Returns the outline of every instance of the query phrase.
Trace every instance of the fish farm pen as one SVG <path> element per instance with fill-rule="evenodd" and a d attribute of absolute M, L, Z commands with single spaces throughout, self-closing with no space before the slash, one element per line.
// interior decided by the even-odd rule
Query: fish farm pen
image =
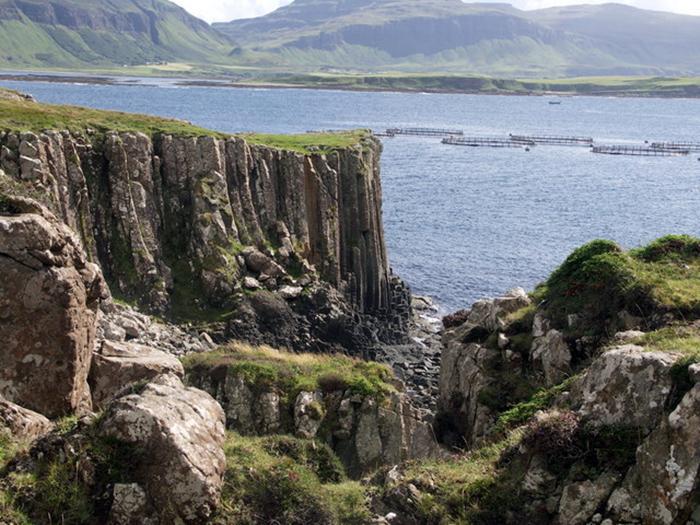
<path fill-rule="evenodd" d="M 686 150 L 692 152 L 700 152 L 700 142 L 655 142 L 651 144 L 651 149 L 670 150 Z"/>
<path fill-rule="evenodd" d="M 514 142 L 526 144 L 532 143 L 541 144 L 571 146 L 582 146 L 589 147 L 593 145 L 594 139 L 590 137 L 555 136 L 553 135 L 517 135 L 511 134 L 510 139 Z"/>
<path fill-rule="evenodd" d="M 512 148 L 521 148 L 529 146 L 535 146 L 535 142 L 527 143 L 515 142 L 507 138 L 470 137 L 447 137 L 442 140 L 443 144 L 472 147 Z"/>
<path fill-rule="evenodd" d="M 463 136 L 464 132 L 460 130 L 456 130 L 433 128 L 392 128 L 386 130 L 386 135 L 391 136 L 401 135 L 422 136 L 436 137 L 455 136 Z"/>
<path fill-rule="evenodd" d="M 649 147 L 639 146 L 615 145 L 603 145 L 599 146 L 594 146 L 591 151 L 598 154 L 635 156 L 663 157 L 686 156 L 690 154 L 689 150 L 671 149 L 657 149 Z"/>

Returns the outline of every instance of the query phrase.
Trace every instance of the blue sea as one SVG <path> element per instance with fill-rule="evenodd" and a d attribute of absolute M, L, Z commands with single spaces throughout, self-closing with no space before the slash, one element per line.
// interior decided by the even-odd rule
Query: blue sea
<path fill-rule="evenodd" d="M 432 296 L 444 310 L 453 310 L 517 286 L 531 288 L 544 279 L 575 247 L 595 238 L 613 239 L 626 247 L 635 247 L 667 233 L 700 234 L 700 152 L 683 158 L 619 157 L 592 154 L 587 148 L 537 147 L 528 152 L 518 149 L 465 148 L 441 144 L 439 138 L 386 138 L 382 166 L 384 220 L 390 260 L 394 271 L 405 279 L 416 293 Z M 222 87 L 181 87 L 153 80 L 133 85 L 97 85 L 2 81 L 1 85 L 33 94 L 39 101 L 72 104 L 180 118 L 222 132 L 250 131 L 288 133 L 325 129 L 409 127 L 413 126 L 463 129 L 466 134 L 502 135 L 513 134 L 548 134 L 590 136 L 601 142 L 639 144 L 648 141 L 700 141 L 700 100 L 574 97 L 562 99 L 562 105 L 550 105 L 546 97 L 350 92 L 300 89 L 234 89 Z"/>

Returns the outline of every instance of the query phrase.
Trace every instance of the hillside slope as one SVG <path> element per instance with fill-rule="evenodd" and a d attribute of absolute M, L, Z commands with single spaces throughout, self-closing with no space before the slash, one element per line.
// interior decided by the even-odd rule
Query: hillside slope
<path fill-rule="evenodd" d="M 7 67 L 58 67 L 131 65 L 169 61 L 222 62 L 233 47 L 225 37 L 178 6 L 166 0 L 0 0 L 0 65 Z"/>
<path fill-rule="evenodd" d="M 524 12 L 505 4 L 464 3 L 459 0 L 296 0 L 291 4 L 262 17 L 214 25 L 241 45 L 235 52 L 240 61 L 265 65 L 360 69 L 389 68 L 405 70 L 428 70 L 465 71 L 488 74 L 512 75 L 687 74 L 700 71 L 700 61 L 693 52 L 700 42 L 700 18 L 642 10 L 613 4 L 552 9 Z"/>

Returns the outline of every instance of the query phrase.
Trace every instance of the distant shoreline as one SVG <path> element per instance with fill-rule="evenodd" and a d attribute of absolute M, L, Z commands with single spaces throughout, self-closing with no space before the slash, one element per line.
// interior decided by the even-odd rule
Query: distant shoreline
<path fill-rule="evenodd" d="M 136 85 L 150 85 L 149 80 L 160 79 L 181 87 L 217 87 L 241 89 L 300 89 L 334 91 L 402 93 L 453 94 L 508 96 L 570 97 L 585 96 L 624 98 L 700 99 L 700 84 L 686 84 L 684 88 L 692 91 L 678 91 L 670 89 L 662 89 L 630 87 L 611 87 L 580 81 L 584 89 L 576 89 L 577 84 L 570 80 L 536 81 L 517 81 L 463 77 L 442 77 L 446 81 L 461 81 L 478 80 L 490 84 L 515 84 L 519 89 L 493 88 L 466 89 L 447 86 L 423 85 L 401 85 L 402 82 L 415 84 L 416 80 L 425 78 L 439 81 L 441 77 L 414 77 L 409 76 L 365 77 L 350 77 L 355 83 L 342 83 L 339 77 L 327 77 L 328 83 L 314 81 L 313 76 L 297 81 L 287 79 L 277 82 L 266 79 L 258 81 L 234 81 L 222 79 L 190 79 L 182 77 L 130 76 L 97 74 L 25 73 L 21 72 L 5 73 L 0 72 L 0 81 L 63 83 L 70 83 L 131 86 Z M 549 89 L 526 88 L 534 85 L 547 86 Z M 370 77 L 375 84 L 360 83 Z M 390 86 L 376 84 L 383 81 L 395 84 Z M 562 89 L 550 89 L 560 85 Z"/>

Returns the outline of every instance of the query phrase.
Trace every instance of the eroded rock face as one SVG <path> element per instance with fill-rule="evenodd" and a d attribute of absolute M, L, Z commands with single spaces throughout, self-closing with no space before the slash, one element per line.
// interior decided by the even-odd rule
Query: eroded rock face
<path fill-rule="evenodd" d="M 221 407 L 207 393 L 191 388 L 185 388 L 176 376 L 164 375 L 148 384 L 142 392 L 119 398 L 110 405 L 100 425 L 101 434 L 133 445 L 143 451 L 148 460 L 138 468 L 139 483 L 158 512 L 162 523 L 179 523 L 197 524 L 205 522 L 218 505 L 225 469 L 225 456 L 222 448 L 225 438 L 225 418 Z"/>
<path fill-rule="evenodd" d="M 243 375 L 234 373 L 230 369 L 218 367 L 207 373 L 200 371 L 187 377 L 189 383 L 208 392 L 220 402 L 226 413 L 228 428 L 243 435 L 263 435 L 287 433 L 308 439 L 318 439 L 327 443 L 338 455 L 352 476 L 358 477 L 382 465 L 393 465 L 409 459 L 434 457 L 441 454 L 430 424 L 423 420 L 420 413 L 403 393 L 393 393 L 386 399 L 355 395 L 349 391 L 317 392 L 301 392 L 290 406 L 285 405 L 278 392 L 250 384 Z M 285 413 L 292 414 L 292 418 L 283 417 Z"/>
<path fill-rule="evenodd" d="M 698 505 L 695 495 L 700 484 L 700 385 L 696 383 L 676 407 L 647 438 L 637 451 L 637 463 L 628 475 L 624 483 L 611 499 L 610 510 L 619 519 L 635 518 L 644 523 L 669 524 L 689 521 L 690 517 L 696 515 Z"/>
<path fill-rule="evenodd" d="M 480 402 L 480 394 L 494 383 L 497 379 L 491 370 L 494 360 L 500 359 L 500 352 L 475 343 L 465 345 L 453 340 L 449 342 L 443 351 L 440 378 L 440 394 L 438 406 L 443 418 L 448 418 L 459 435 L 447 438 L 455 441 L 466 440 L 467 445 L 473 445 L 486 436 L 496 419 L 496 414 Z"/>
<path fill-rule="evenodd" d="M 136 383 L 152 379 L 163 374 L 172 374 L 181 378 L 184 376 L 184 370 L 179 360 L 170 354 L 142 345 L 126 342 L 121 343 L 105 340 L 98 351 L 94 353 L 89 378 L 92 394 L 93 405 L 96 410 L 104 408 L 108 402 L 127 387 Z"/>
<path fill-rule="evenodd" d="M 0 369 L 0 393 L 9 400 L 50 417 L 57 417 L 91 409 L 91 403 L 87 380 L 95 334 L 95 321 L 100 302 L 109 296 L 99 267 L 88 262 L 79 241 L 67 227 L 36 202 L 18 198 L 4 198 L 0 203 L 0 329 L 0 339 L 5 342 L 0 349 L 3 365 Z"/>
<path fill-rule="evenodd" d="M 123 292 L 136 297 L 158 311 L 169 308 L 174 287 L 197 285 L 208 303 L 220 306 L 234 293 L 246 270 L 276 280 L 286 276 L 284 264 L 293 264 L 297 269 L 316 270 L 324 280 L 341 289 L 362 312 L 389 310 L 389 272 L 381 221 L 381 192 L 379 172 L 380 143 L 372 138 L 363 139 L 361 145 L 327 155 L 306 155 L 249 144 L 239 138 L 159 136 L 157 140 L 140 133 L 109 133 L 103 138 L 76 135 L 67 132 L 9 133 L 0 136 L 0 146 L 5 151 L 0 168 L 13 178 L 35 181 L 60 211 L 62 219 L 80 234 L 91 255 L 98 258 L 111 283 Z M 168 249 L 190 263 L 188 268 L 175 265 Z M 273 257 L 265 253 L 271 244 L 279 247 Z M 99 181 L 100 187 L 89 187 L 88 179 Z"/>
<path fill-rule="evenodd" d="M 40 414 L 23 408 L 0 397 L 0 431 L 6 429 L 15 439 L 29 442 L 37 439 L 48 433 L 53 429 L 53 425 L 47 418 Z"/>
<path fill-rule="evenodd" d="M 535 369 L 543 371 L 546 386 L 552 386 L 560 383 L 571 374 L 571 363 L 572 355 L 567 343 L 562 333 L 556 330 L 549 330 L 545 335 L 534 340 L 530 356 L 532 362 Z"/>
<path fill-rule="evenodd" d="M 662 416 L 665 405 L 672 388 L 671 368 L 678 358 L 675 354 L 645 351 L 642 347 L 627 345 L 607 351 L 591 365 L 579 385 L 581 403 L 579 412 L 596 425 L 622 425 L 638 428 L 647 433 L 656 427 Z"/>

